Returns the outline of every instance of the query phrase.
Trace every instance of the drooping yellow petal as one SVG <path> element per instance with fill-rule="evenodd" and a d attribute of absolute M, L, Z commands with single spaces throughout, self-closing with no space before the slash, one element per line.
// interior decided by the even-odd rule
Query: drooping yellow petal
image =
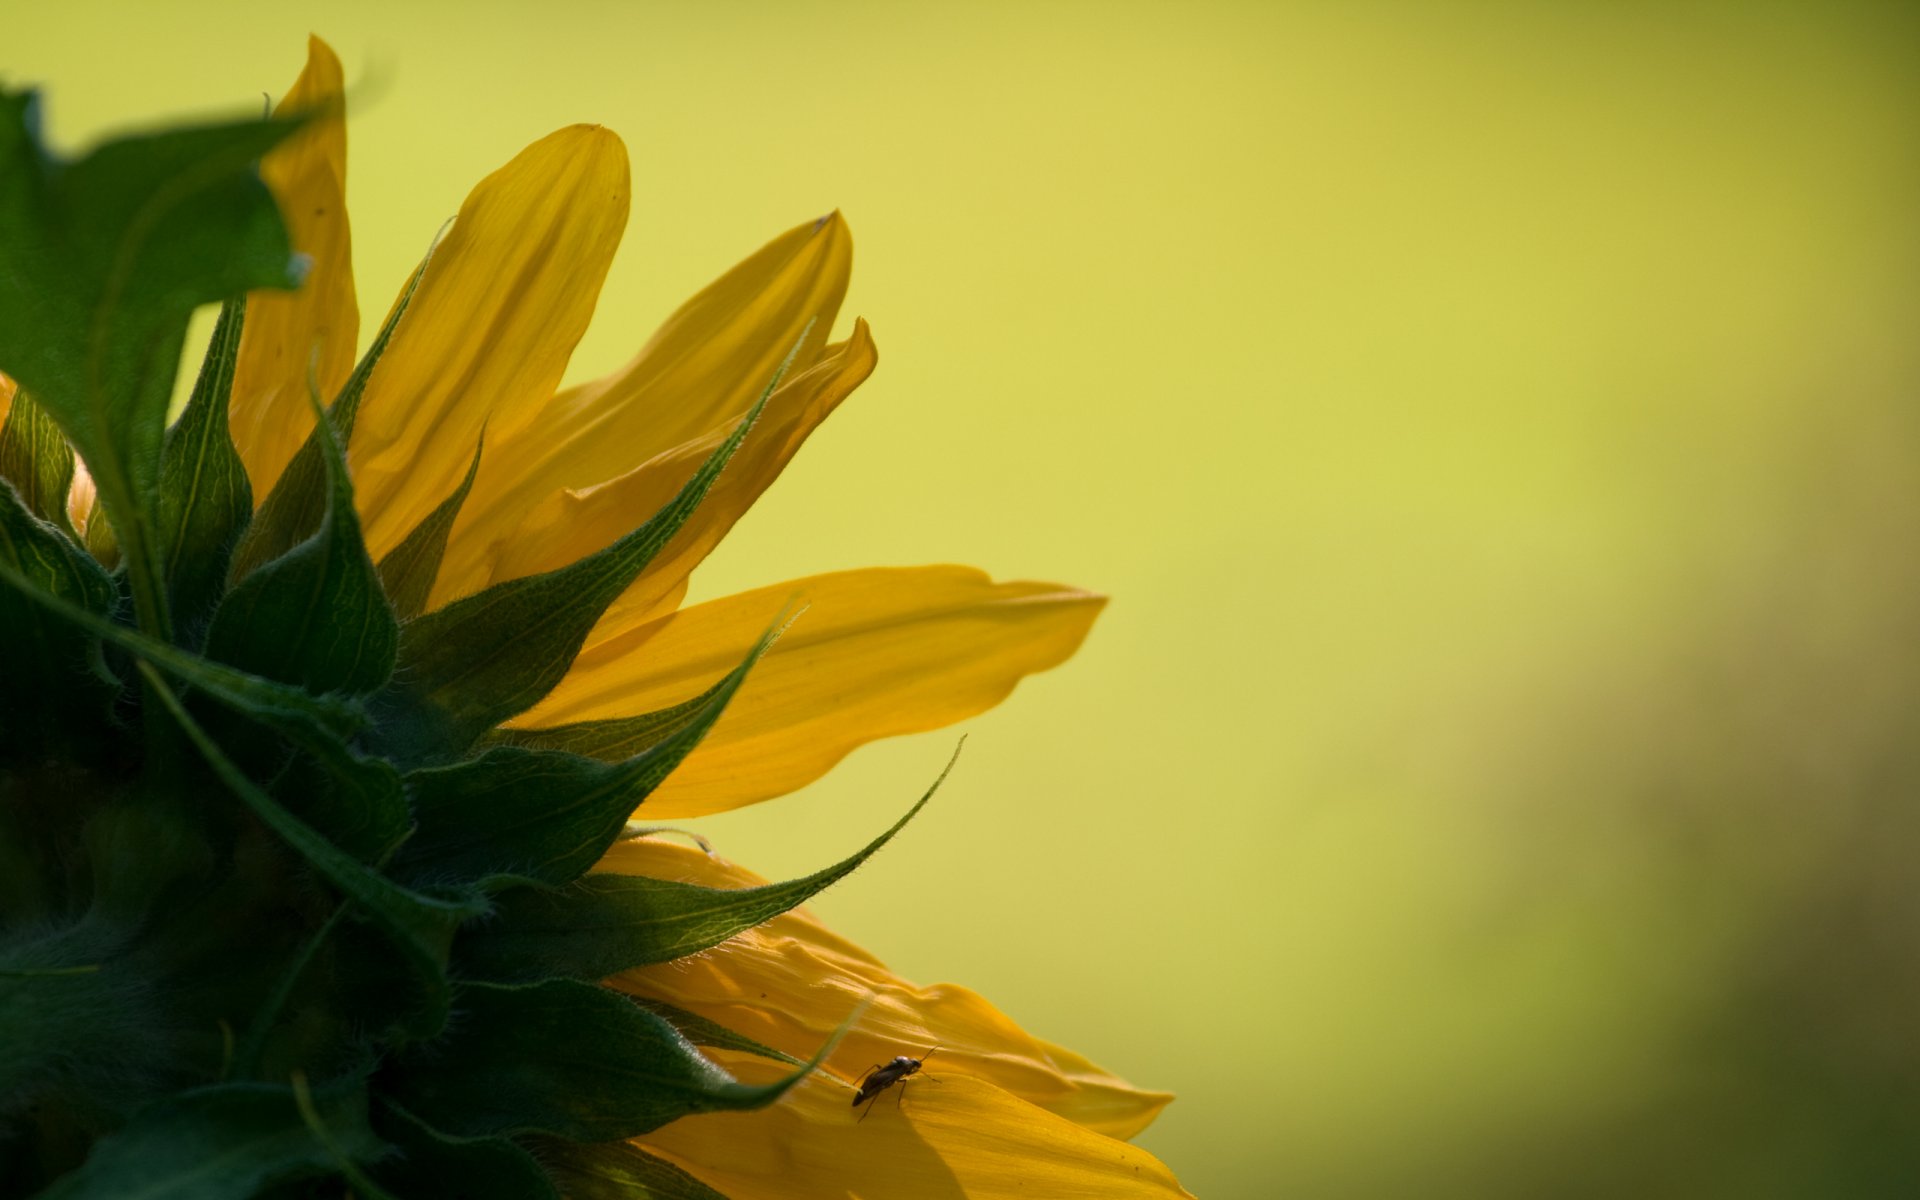
<path fill-rule="evenodd" d="M 618 137 L 601 127 L 582 125 L 562 129 L 530 146 L 474 188 L 434 255 L 365 395 L 352 442 L 357 497 L 369 550 L 378 560 L 456 489 L 485 427 L 490 458 L 497 444 L 510 442 L 553 393 L 590 316 L 627 218 L 629 191 L 627 154 Z"/>
<path fill-rule="evenodd" d="M 322 116 L 262 159 L 261 174 L 276 196 L 294 248 L 311 260 L 303 285 L 297 291 L 261 291 L 250 294 L 236 366 L 230 409 L 231 434 L 248 472 L 256 504 L 262 501 L 313 427 L 308 393 L 310 369 L 325 399 L 331 400 L 350 373 L 356 356 L 358 310 L 351 265 L 351 238 L 345 202 L 346 136 L 341 63 L 329 46 L 318 37 L 310 37 L 308 65 L 275 111 L 321 110 Z"/>
<path fill-rule="evenodd" d="M 1189 1196 L 1168 1169 L 1149 1153 L 1042 1110 L 936 1056 L 919 1075 L 897 1085 L 907 1091 L 882 1096 L 864 1122 L 852 1106 L 853 1080 L 815 1072 L 766 1110 L 686 1117 L 634 1140 L 648 1151 L 670 1160 L 734 1200 L 847 1200 L 851 1197 L 926 1200 L 1166 1200 Z M 749 1082 L 766 1082 L 782 1073 L 776 1065 L 738 1053 L 709 1051 L 718 1063 Z"/>
<path fill-rule="evenodd" d="M 814 367 L 783 385 L 771 398 L 756 425 L 688 522 L 598 623 L 589 641 L 603 641 L 653 615 L 665 598 L 678 595 L 690 573 L 779 474 L 814 428 L 873 370 L 877 356 L 866 324 L 858 321 L 850 341 L 831 347 Z M 557 492 L 525 517 L 519 529 L 494 551 L 490 584 L 555 569 L 601 549 L 640 524 L 669 501 L 733 429 L 737 415 L 694 440 L 668 450 L 624 476 L 592 488 Z"/>
<path fill-rule="evenodd" d="M 610 376 L 554 396 L 533 421 L 509 438 L 490 428 L 488 449 L 451 537 L 432 600 L 435 607 L 507 577 L 494 561 L 540 505 L 560 506 L 564 492 L 585 490 L 626 476 L 642 465 L 734 422 L 751 407 L 789 351 L 797 350 L 789 378 L 815 366 L 846 289 L 851 265 L 851 236 L 838 213 L 789 231 L 728 272 L 680 308 L 624 369 Z M 626 520 L 615 536 L 652 515 L 650 508 Z"/>
<path fill-rule="evenodd" d="M 958 566 L 868 569 L 815 576 L 702 604 L 648 623 L 584 650 L 558 688 L 513 725 L 539 727 L 641 713 L 689 699 L 738 664 L 759 636 L 795 601 L 809 606 L 751 674 L 711 733 L 647 801 L 649 817 L 695 815 L 720 811 L 790 792 L 820 776 L 855 747 L 876 738 L 933 729 L 984 711 L 1004 698 L 1022 676 L 1058 665 L 1076 650 L 1106 600 L 1096 595 L 1050 583 L 993 581 L 976 569 Z"/>
<path fill-rule="evenodd" d="M 799 1058 L 812 1055 L 864 998 L 873 1001 L 826 1064 L 844 1078 L 856 1078 L 869 1064 L 938 1047 L 935 1062 L 991 1083 L 1024 1101 L 1110 1137 L 1130 1138 L 1145 1128 L 1173 1097 L 1137 1089 L 1072 1052 L 1028 1034 L 977 994 L 952 984 L 919 987 L 895 975 L 870 954 L 835 934 L 803 908 L 778 917 L 701 955 L 627 972 L 608 981 L 615 988 L 674 1004 Z M 766 882 L 755 874 L 699 851 L 645 837 L 616 844 L 595 870 L 679 880 L 717 888 L 754 887 Z"/>

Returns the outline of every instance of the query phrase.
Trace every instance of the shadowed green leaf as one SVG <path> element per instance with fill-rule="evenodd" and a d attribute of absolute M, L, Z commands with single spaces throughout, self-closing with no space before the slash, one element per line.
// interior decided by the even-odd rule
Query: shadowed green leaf
<path fill-rule="evenodd" d="M 319 528 L 305 541 L 243 578 L 220 603 L 206 638 L 207 655 L 261 676 L 299 685 L 312 692 L 372 693 L 392 677 L 400 629 L 362 539 L 344 454 L 328 419 L 316 407 L 316 434 L 327 476 L 327 501 Z"/>
<path fill-rule="evenodd" d="M 380 704 L 380 722 L 395 754 L 420 754 L 426 761 L 461 753 L 494 726 L 533 706 L 561 680 L 599 617 L 639 575 L 689 519 L 757 419 L 785 369 L 784 364 L 754 407 L 661 510 L 639 527 L 598 552 L 554 571 L 501 583 L 408 623 L 402 631 L 399 682 Z"/>
<path fill-rule="evenodd" d="M 194 307 L 259 288 L 288 288 L 299 282 L 295 258 L 273 198 L 256 173 L 256 160 L 301 125 L 303 117 L 261 119 L 169 129 L 107 141 L 76 161 L 60 161 L 41 142 L 35 93 L 0 93 L 0 369 L 19 381 L 54 416 L 89 466 L 126 562 L 141 624 L 162 637 L 169 635 L 161 546 L 155 533 L 165 420 L 185 329 Z"/>
<path fill-rule="evenodd" d="M 398 1154 L 372 1171 L 373 1177 L 402 1197 L 446 1196 L 472 1200 L 558 1200 L 559 1193 L 539 1161 L 518 1146 L 502 1138 L 455 1138 L 439 1133 L 395 1104 L 385 1103 L 377 1127 L 397 1147 Z"/>
<path fill-rule="evenodd" d="M 677 881 L 603 873 L 590 874 L 568 888 L 521 889 L 499 895 L 493 919 L 465 930 L 455 946 L 455 959 L 463 976 L 508 982 L 553 978 L 600 980 L 627 969 L 672 960 L 710 948 L 804 902 L 859 867 L 900 831 L 930 800 L 953 767 L 951 760 L 933 785 L 895 825 L 848 859 L 802 879 L 741 889 L 715 889 Z"/>
<path fill-rule="evenodd" d="M 297 451 L 261 505 L 233 558 L 229 581 L 238 582 L 269 561 L 277 560 L 318 531 L 329 505 L 330 476 L 323 433 L 317 421 L 315 429 Z M 337 397 L 327 409 L 340 444 L 349 445 L 363 394 L 411 301 L 431 257 L 431 250 L 412 274 L 397 303 Z"/>
<path fill-rule="evenodd" d="M 303 822 L 248 780 L 187 712 L 153 668 L 143 663 L 140 668 L 155 694 L 167 708 L 219 778 L 264 823 L 393 941 L 411 965 L 428 1003 L 410 1028 L 418 1037 L 432 1036 L 445 1024 L 448 1000 L 445 967 L 448 947 L 459 924 L 482 913 L 484 906 L 473 900 L 448 901 L 412 892 L 361 864 Z"/>
<path fill-rule="evenodd" d="M 613 765 L 562 752 L 500 747 L 458 765 L 414 771 L 406 777 L 418 830 L 393 862 L 395 876 L 422 881 L 466 882 L 503 874 L 547 884 L 568 883 L 588 871 L 620 836 L 633 809 L 684 759 L 711 728 L 775 636 L 771 629 L 707 697 L 702 708 L 668 737 L 630 759 Z"/>
<path fill-rule="evenodd" d="M 162 453 L 159 523 L 160 550 L 176 627 L 190 634 L 204 620 L 223 590 L 229 558 L 253 511 L 251 483 L 229 433 L 228 411 L 245 312 L 245 299 L 224 303 L 190 400 L 178 421 L 167 431 Z"/>
<path fill-rule="evenodd" d="M 94 668 L 97 643 L 88 631 L 59 616 L 47 606 L 57 603 L 84 613 L 103 624 L 118 592 L 104 570 L 61 532 L 30 514 L 11 485 L 0 481 L 0 568 L 14 586 L 0 589 L 0 625 L 10 636 L 4 663 L 0 663 L 0 720 L 12 734 L 5 743 L 8 754 L 31 754 L 35 739 L 25 736 L 28 728 L 54 728 L 88 704 L 103 709 L 113 689 Z"/>
<path fill-rule="evenodd" d="M 379 564 L 380 579 L 396 612 L 404 621 L 417 616 L 425 609 L 443 559 L 448 536 L 475 479 L 484 446 L 484 434 L 461 484 L 393 550 Z"/>
<path fill-rule="evenodd" d="M 726 1196 L 671 1163 L 655 1157 L 628 1142 L 585 1144 L 538 1138 L 533 1145 L 554 1178 L 562 1185 L 569 1200 L 727 1200 Z"/>
<path fill-rule="evenodd" d="M 546 1133 L 579 1141 L 602 1141 L 635 1136 L 692 1113 L 759 1108 L 774 1101 L 816 1064 L 772 1085 L 745 1086 L 705 1058 L 665 1020 L 600 987 L 569 980 L 552 980 L 523 988 L 478 984 L 462 987 L 459 997 L 460 1016 L 443 1040 L 402 1057 L 388 1079 L 393 1096 L 420 1119 L 450 1134 L 473 1137 Z"/>
<path fill-rule="evenodd" d="M 15 394 L 4 428 L 0 428 L 0 478 L 12 483 L 26 507 L 35 515 L 71 537 L 74 533 L 67 510 L 67 499 L 74 473 L 74 455 L 56 421 L 24 389 Z"/>
<path fill-rule="evenodd" d="M 629 995 L 631 1001 L 668 1021 L 696 1046 L 744 1052 L 798 1066 L 803 1065 L 801 1060 L 734 1031 L 710 1019 L 649 997 Z"/>
<path fill-rule="evenodd" d="M 97 1143 L 83 1164 L 39 1194 L 38 1200 L 250 1200 L 267 1188 L 290 1181 L 334 1173 L 336 1148 L 363 1162 L 378 1157 L 385 1148 L 368 1126 L 365 1083 L 356 1081 L 314 1092 L 314 1109 L 324 1120 L 335 1147 L 331 1148 L 308 1127 L 291 1087 L 258 1083 L 221 1084 L 185 1092 L 147 1107 L 126 1126 Z"/>

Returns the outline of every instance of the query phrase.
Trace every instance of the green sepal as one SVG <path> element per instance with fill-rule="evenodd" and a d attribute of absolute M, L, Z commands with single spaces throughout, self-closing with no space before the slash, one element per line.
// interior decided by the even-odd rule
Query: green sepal
<path fill-rule="evenodd" d="M 255 676 L 204 658 L 111 621 L 37 585 L 31 577 L 0 558 L 0 583 L 65 623 L 118 647 L 216 698 L 235 711 L 250 715 L 292 714 L 311 720 L 340 738 L 350 737 L 365 724 L 365 714 L 356 704 L 334 697 L 312 695 L 301 689 Z"/>
<path fill-rule="evenodd" d="M 459 992 L 460 1018 L 441 1041 L 403 1056 L 386 1082 L 393 1097 L 421 1119 L 452 1135 L 472 1137 L 548 1134 L 578 1141 L 604 1141 L 638 1135 L 692 1113 L 760 1108 L 775 1101 L 818 1062 L 772 1085 L 745 1085 L 705 1058 L 667 1021 L 598 986 L 569 980 L 551 980 L 526 987 L 469 984 Z"/>
<path fill-rule="evenodd" d="M 362 539 L 344 452 L 329 419 L 315 404 L 315 435 L 326 471 L 326 501 L 320 525 L 309 538 L 242 579 L 221 601 L 207 634 L 206 654 L 251 673 L 302 686 L 309 691 L 369 694 L 383 687 L 393 675 L 400 628 Z"/>
<path fill-rule="evenodd" d="M 160 547 L 154 534 L 163 436 L 181 343 L 194 307 L 259 288 L 291 288 L 299 283 L 299 269 L 274 199 L 258 175 L 255 161 L 302 125 L 303 115 L 167 129 L 110 140 L 75 161 L 60 161 L 41 142 L 35 92 L 0 93 L 0 366 L 53 414 L 90 468 L 127 564 L 141 624 L 162 638 L 170 634 Z"/>
<path fill-rule="evenodd" d="M 429 761 L 459 755 L 495 726 L 532 707 L 561 680 L 602 614 L 659 554 L 691 516 L 759 416 L 780 377 L 778 373 L 757 403 L 671 500 L 643 524 L 601 550 L 554 571 L 501 583 L 416 619 L 403 627 L 396 687 L 382 698 L 382 718 L 393 752 Z"/>
<path fill-rule="evenodd" d="M 564 889 L 525 888 L 498 895 L 493 920 L 465 929 L 455 947 L 455 960 L 462 976 L 511 983 L 554 978 L 598 980 L 635 967 L 670 961 L 705 950 L 799 905 L 859 867 L 911 821 L 938 790 L 952 768 L 952 760 L 932 786 L 898 822 L 857 853 L 839 863 L 801 879 L 741 889 L 715 889 L 677 881 L 595 872 Z"/>
<path fill-rule="evenodd" d="M 253 509 L 252 491 L 246 470 L 231 437 L 228 413 L 246 306 L 245 298 L 228 300 L 222 308 L 190 399 L 180 418 L 166 432 L 162 454 L 159 511 L 160 550 L 175 627 L 187 634 L 190 643 L 223 591 L 230 554 L 250 521 Z"/>
<path fill-rule="evenodd" d="M 67 509 L 67 499 L 75 471 L 73 452 L 56 420 L 23 389 L 15 394 L 4 428 L 0 428 L 0 478 L 12 484 L 27 508 L 36 516 L 58 528 L 65 536 L 75 536 Z"/>
<path fill-rule="evenodd" d="M 290 1181 L 332 1174 L 337 1168 L 336 1151 L 363 1162 L 379 1157 L 386 1149 L 368 1125 L 365 1081 L 351 1080 L 315 1091 L 312 1106 L 324 1121 L 331 1147 L 308 1126 L 292 1087 L 260 1083 L 228 1083 L 194 1089 L 150 1105 L 125 1126 L 97 1142 L 84 1164 L 39 1194 L 37 1200 L 250 1200 L 264 1189 Z"/>
<path fill-rule="evenodd" d="M 406 777 L 418 830 L 392 864 L 396 877 L 421 881 L 467 882 L 500 875 L 552 885 L 569 883 L 587 872 L 623 833 L 629 815 L 705 737 L 772 640 L 770 630 L 707 697 L 701 709 L 667 738 L 622 763 L 610 764 L 568 753 L 498 747 L 457 765 L 416 770 Z"/>
<path fill-rule="evenodd" d="M 796 1066 L 803 1065 L 802 1060 L 759 1042 L 705 1017 L 653 998 L 628 994 L 631 1001 L 668 1021 L 691 1042 L 697 1046 L 748 1053 Z"/>
<path fill-rule="evenodd" d="M 672 1163 L 656 1157 L 625 1141 L 586 1144 L 541 1138 L 532 1144 L 551 1174 L 558 1180 L 569 1200 L 729 1200 L 723 1195 Z"/>
<path fill-rule="evenodd" d="M 411 620 L 425 610 L 443 558 L 449 534 L 476 477 L 484 446 L 484 433 L 461 483 L 451 495 L 439 505 L 395 548 L 380 561 L 378 568 L 381 581 L 396 612 L 402 620 Z"/>
<path fill-rule="evenodd" d="M 260 506 L 231 563 L 229 578 L 235 584 L 268 562 L 277 560 L 314 535 L 321 525 L 330 502 L 330 471 L 325 443 L 327 434 L 316 420 L 316 427 L 292 458 Z M 432 252 L 417 267 L 374 340 L 327 411 L 340 444 L 349 446 L 363 393 L 411 302 Z"/>
<path fill-rule="evenodd" d="M 465 1200 L 559 1200 L 560 1194 L 539 1161 L 511 1141 L 501 1138 L 454 1138 L 438 1132 L 396 1104 L 382 1103 L 375 1121 L 380 1133 L 395 1145 L 399 1153 L 372 1172 L 375 1179 L 402 1197 L 457 1196 Z"/>
<path fill-rule="evenodd" d="M 689 700 L 662 709 L 627 717 L 578 722 L 559 726 L 523 728 L 501 727 L 490 732 L 480 741 L 483 746 L 507 745 L 528 749 L 562 751 L 606 761 L 618 761 L 642 754 L 680 732 L 703 712 L 718 693 L 729 686 L 729 676 Z"/>
<path fill-rule="evenodd" d="M 96 720 L 103 719 L 114 689 L 98 670 L 96 639 L 48 609 L 49 602 L 83 612 L 103 624 L 119 593 L 105 570 L 60 531 L 31 514 L 11 485 L 0 481 L 0 570 L 14 586 L 0 589 L 0 628 L 7 630 L 9 641 L 5 663 L 0 668 L 0 725 L 6 732 L 4 757 L 33 754 L 39 736 L 28 736 L 31 729 L 58 733 L 76 714 L 91 706 L 97 712 Z"/>
<path fill-rule="evenodd" d="M 140 664 L 152 694 L 161 700 L 222 782 L 269 828 L 289 845 L 394 943 L 411 965 L 425 1001 L 407 1028 L 416 1037 L 431 1037 L 445 1025 L 450 995 L 444 967 L 452 937 L 461 923 L 485 912 L 485 904 L 476 898 L 443 899 L 409 890 L 362 864 L 291 813 L 246 778 L 197 723 L 151 666 Z"/>

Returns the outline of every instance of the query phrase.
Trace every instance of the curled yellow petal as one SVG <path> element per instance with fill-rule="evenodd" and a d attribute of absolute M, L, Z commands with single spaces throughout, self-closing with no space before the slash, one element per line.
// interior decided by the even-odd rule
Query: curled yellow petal
<path fill-rule="evenodd" d="M 855 1085 L 850 1078 L 816 1072 L 768 1108 L 748 1113 L 708 1114 L 684 1118 L 635 1140 L 648 1151 L 674 1162 L 734 1200 L 846 1200 L 850 1197 L 911 1197 L 915 1200 L 1065 1200 L 1071 1198 L 1162 1200 L 1189 1196 L 1168 1169 L 1149 1153 L 1034 1106 L 955 1065 L 934 1058 L 919 1075 L 894 1086 L 906 1092 L 880 1097 L 864 1122 L 851 1104 Z M 710 1052 L 718 1062 L 744 1079 L 755 1083 L 778 1075 L 765 1061 L 730 1052 Z"/>
<path fill-rule="evenodd" d="M 614 987 L 684 1008 L 796 1057 L 810 1056 L 864 999 L 872 1002 L 826 1064 L 844 1078 L 855 1078 L 868 1066 L 903 1053 L 915 1056 L 938 1046 L 933 1062 L 990 1083 L 1023 1101 L 1109 1137 L 1130 1138 L 1145 1128 L 1173 1097 L 1138 1089 L 1070 1051 L 1030 1035 L 976 993 L 953 984 L 919 987 L 897 976 L 864 950 L 835 934 L 805 910 L 795 910 L 740 935 L 702 955 L 623 973 L 608 981 Z M 689 848 L 646 838 L 616 844 L 595 870 L 679 880 L 717 888 L 753 887 L 766 882 L 751 872 Z"/>
<path fill-rule="evenodd" d="M 1022 676 L 1058 665 L 1075 651 L 1105 602 L 1104 597 L 1046 582 L 996 582 L 969 566 L 933 566 L 916 568 L 879 568 L 819 575 L 692 606 L 586 647 L 557 689 L 513 724 L 531 728 L 653 711 L 690 698 L 732 669 L 773 621 L 795 601 L 808 607 L 755 669 L 711 733 L 648 800 L 648 815 L 674 817 L 722 811 L 789 792 L 819 777 L 855 747 L 877 738 L 932 729 L 975 715 L 1004 699 Z"/>
<path fill-rule="evenodd" d="M 454 530 L 433 596 L 435 607 L 524 571 L 499 563 L 501 555 L 522 554 L 535 535 L 527 529 L 530 511 L 549 521 L 568 495 L 622 479 L 649 463 L 731 425 L 754 404 L 787 354 L 798 346 L 790 373 L 798 377 L 814 368 L 845 292 L 851 267 L 851 236 L 838 213 L 788 231 L 727 273 L 680 308 L 624 369 L 608 377 L 555 395 L 536 419 L 511 436 L 489 429 L 489 448 Z M 576 536 L 563 563 L 595 549 L 647 518 L 653 509 L 623 511 L 602 500 L 618 528 L 598 541 Z"/>
<path fill-rule="evenodd" d="M 357 496 L 370 554 L 377 560 L 393 548 L 459 485 L 485 428 L 489 453 L 515 435 L 550 398 L 587 323 L 628 216 L 628 161 L 621 140 L 602 127 L 581 125 L 563 129 L 534 143 L 474 188 L 431 260 L 403 320 L 370 382 L 351 444 Z"/>
<path fill-rule="evenodd" d="M 599 642 L 656 614 L 665 598 L 676 596 L 690 573 L 779 474 L 811 432 L 872 372 L 877 355 L 866 324 L 859 321 L 849 342 L 831 347 L 814 367 L 783 385 L 770 399 L 757 424 L 688 522 L 641 576 L 605 614 L 589 640 Z M 733 429 L 738 413 L 696 439 L 669 449 L 624 476 L 592 488 L 559 492 L 528 514 L 513 535 L 494 550 L 491 583 L 556 569 L 603 548 L 640 524 L 669 501 Z"/>
<path fill-rule="evenodd" d="M 256 503 L 262 501 L 313 427 L 308 395 L 310 369 L 324 398 L 330 399 L 344 383 L 355 361 L 359 318 L 351 265 L 351 236 L 345 203 L 346 135 L 341 64 L 329 45 L 311 36 L 307 65 L 276 111 L 321 110 L 312 123 L 263 158 L 260 173 L 277 198 L 293 246 L 311 261 L 299 290 L 250 293 L 229 408 L 232 437 L 246 467 Z"/>

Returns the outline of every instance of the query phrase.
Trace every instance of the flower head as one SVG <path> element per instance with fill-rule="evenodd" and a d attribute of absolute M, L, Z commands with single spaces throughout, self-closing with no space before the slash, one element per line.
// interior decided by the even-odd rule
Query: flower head
<path fill-rule="evenodd" d="M 785 232 L 680 308 L 624 369 L 583 386 L 560 387 L 627 220 L 628 167 L 619 138 L 594 125 L 556 131 L 480 182 L 360 355 L 351 262 L 341 68 L 320 40 L 273 120 L 136 138 L 63 165 L 38 148 L 28 101 L 9 99 L 0 221 L 0 369 L 0 461 L 5 613 L 46 631 L 0 698 L 0 768 L 17 838 L 3 848 L 20 873 L 0 912 L 0 1041 L 52 1049 L 0 1057 L 0 1138 L 27 1151 L 7 1181 L 87 1197 L 158 1177 L 237 1197 L 286 1180 L 338 1176 L 363 1194 L 650 1195 L 749 1195 L 1183 1195 L 1153 1158 L 1124 1144 L 1167 1103 L 1016 1027 L 971 991 L 909 984 L 795 906 L 858 866 L 902 826 L 816 876 L 776 884 L 627 824 L 733 808 L 794 791 L 865 741 L 963 720 L 1074 653 L 1104 601 L 1079 590 L 945 566 L 838 572 L 682 608 L 690 573 L 878 361 L 865 322 L 829 341 L 851 266 L 851 234 L 837 213 Z M 192 400 L 169 429 L 160 381 L 193 303 L 227 301 Z M 889 1082 L 894 1109 L 867 1123 L 851 1104 L 867 1068 L 904 1054 L 933 1066 Z"/>

